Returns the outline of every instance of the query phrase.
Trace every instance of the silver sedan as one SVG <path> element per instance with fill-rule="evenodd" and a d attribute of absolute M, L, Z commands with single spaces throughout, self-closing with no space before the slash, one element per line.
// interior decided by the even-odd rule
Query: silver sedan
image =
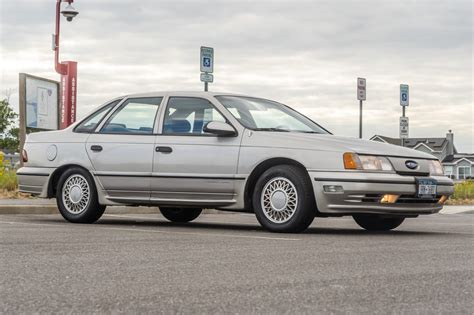
<path fill-rule="evenodd" d="M 368 230 L 391 230 L 400 225 L 405 218 L 438 212 L 453 192 L 453 182 L 444 176 L 440 162 L 432 155 L 397 146 L 364 140 L 335 136 L 318 124 L 287 106 L 270 100 L 234 94 L 202 92 L 160 92 L 119 97 L 104 104 L 80 121 L 64 130 L 29 134 L 22 155 L 24 165 L 18 172 L 20 191 L 56 199 L 59 211 L 67 221 L 79 223 L 92 223 L 99 219 L 107 206 L 124 205 L 158 206 L 165 217 L 174 222 L 188 222 L 198 217 L 204 207 L 232 211 L 253 212 L 263 227 L 273 232 L 299 232 L 305 230 L 316 217 L 352 216 L 359 225 Z"/>

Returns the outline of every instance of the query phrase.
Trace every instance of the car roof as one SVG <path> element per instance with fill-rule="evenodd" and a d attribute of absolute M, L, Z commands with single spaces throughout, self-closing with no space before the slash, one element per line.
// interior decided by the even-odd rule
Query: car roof
<path fill-rule="evenodd" d="M 154 92 L 150 92 L 130 94 L 121 96 L 121 98 L 130 97 L 138 97 L 169 96 L 167 95 L 176 96 L 180 96 L 205 97 L 221 95 L 228 95 L 237 96 L 254 97 L 252 96 L 235 93 L 222 92 L 218 92 L 192 91 L 158 91 Z"/>

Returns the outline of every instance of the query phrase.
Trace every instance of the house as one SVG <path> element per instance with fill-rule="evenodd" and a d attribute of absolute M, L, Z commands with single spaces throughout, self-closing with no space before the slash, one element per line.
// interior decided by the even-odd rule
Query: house
<path fill-rule="evenodd" d="M 403 146 L 416 150 L 431 154 L 438 158 L 443 164 L 445 175 L 457 180 L 461 180 L 469 178 L 474 178 L 474 154 L 464 153 L 459 153 L 454 145 L 454 135 L 450 129 L 445 138 L 405 138 Z M 370 140 L 396 145 L 402 145 L 402 140 L 399 138 L 393 138 L 380 135 L 374 135 Z"/>

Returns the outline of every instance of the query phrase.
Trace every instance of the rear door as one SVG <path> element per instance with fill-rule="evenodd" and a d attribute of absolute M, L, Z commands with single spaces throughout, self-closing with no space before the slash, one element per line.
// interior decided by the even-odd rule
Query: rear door
<path fill-rule="evenodd" d="M 141 97 L 126 99 L 108 118 L 100 127 L 100 131 L 92 134 L 88 139 L 86 149 L 95 170 L 96 175 L 111 200 L 122 202 L 127 201 L 148 202 L 150 197 L 150 188 L 155 137 L 154 131 L 156 116 L 163 97 Z"/>
<path fill-rule="evenodd" d="M 244 179 L 236 177 L 238 158 L 242 133 L 229 137 L 221 137 L 203 132 L 203 128 L 206 123 L 212 121 L 221 121 L 228 122 L 224 116 L 209 99 L 196 97 L 177 97 L 170 96 L 163 111 L 162 126 L 162 132 L 156 136 L 153 164 L 153 174 L 151 190 L 151 200 L 164 204 L 193 204 L 226 205 L 235 202 L 235 182 Z"/>

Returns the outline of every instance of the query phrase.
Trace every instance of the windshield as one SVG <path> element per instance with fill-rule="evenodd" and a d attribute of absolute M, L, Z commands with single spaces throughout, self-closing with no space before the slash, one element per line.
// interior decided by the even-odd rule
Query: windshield
<path fill-rule="evenodd" d="M 327 131 L 303 115 L 288 107 L 282 104 L 268 100 L 249 97 L 233 96 L 215 96 L 231 113 L 241 124 L 247 128 L 254 130 L 276 131 L 289 132 L 295 132 L 316 133 L 327 134 Z"/>

